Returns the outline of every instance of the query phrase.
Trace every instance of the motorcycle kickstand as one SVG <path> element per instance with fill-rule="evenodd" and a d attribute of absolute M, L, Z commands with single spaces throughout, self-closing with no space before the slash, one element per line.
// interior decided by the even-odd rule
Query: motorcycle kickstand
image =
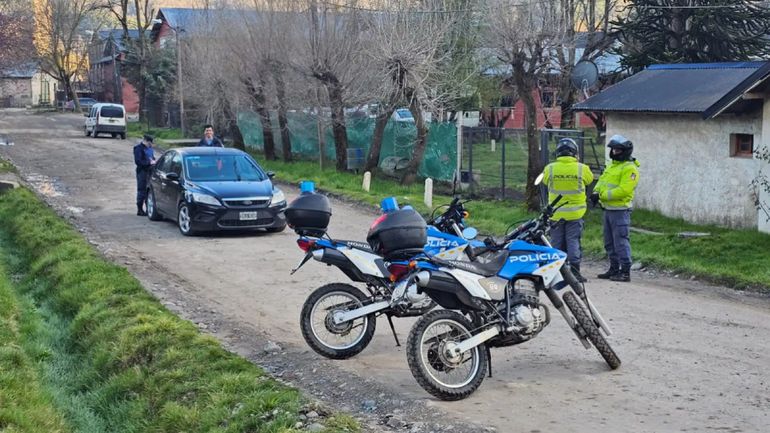
<path fill-rule="evenodd" d="M 394 327 L 392 320 L 392 316 L 389 314 L 388 313 L 387 318 L 389 324 L 395 340 L 396 342 L 396 346 L 399 347 L 401 346 Z"/>
<path fill-rule="evenodd" d="M 491 378 L 492 376 L 492 368 L 491 351 L 489 346 L 487 345 L 485 345 L 486 353 L 487 351 L 488 363 L 488 370 L 489 372 L 488 377 Z"/>

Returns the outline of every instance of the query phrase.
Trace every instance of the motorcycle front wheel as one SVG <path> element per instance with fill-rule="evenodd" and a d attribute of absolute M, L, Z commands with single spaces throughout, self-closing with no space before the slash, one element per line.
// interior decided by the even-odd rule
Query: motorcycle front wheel
<path fill-rule="evenodd" d="M 485 345 L 477 346 L 459 355 L 448 355 L 445 349 L 448 343 L 458 342 L 471 337 L 472 324 L 461 314 L 448 310 L 438 310 L 429 313 L 419 319 L 410 332 L 407 344 L 407 360 L 412 374 L 422 388 L 437 398 L 447 401 L 461 400 L 472 394 L 481 384 L 486 373 L 488 360 Z"/>
<path fill-rule="evenodd" d="M 599 329 L 586 311 L 573 292 L 569 291 L 564 294 L 562 299 L 572 313 L 579 325 L 585 333 L 588 339 L 599 352 L 609 366 L 614 370 L 620 367 L 621 361 L 599 330 Z"/>
<path fill-rule="evenodd" d="M 309 346 L 320 355 L 333 359 L 345 359 L 355 356 L 367 347 L 373 337 L 377 320 L 373 313 L 341 324 L 335 324 L 333 320 L 335 314 L 352 310 L 363 307 L 368 299 L 364 293 L 352 285 L 340 283 L 332 283 L 318 288 L 310 295 L 303 305 L 301 313 L 300 324 L 303 337 Z"/>

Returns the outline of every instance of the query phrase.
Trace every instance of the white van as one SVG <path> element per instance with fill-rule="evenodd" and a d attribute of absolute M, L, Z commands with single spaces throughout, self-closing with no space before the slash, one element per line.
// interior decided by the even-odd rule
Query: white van
<path fill-rule="evenodd" d="M 86 118 L 84 128 L 86 136 L 91 136 L 96 137 L 100 134 L 110 134 L 114 138 L 120 136 L 121 140 L 126 138 L 126 119 L 125 108 L 122 104 L 104 103 L 97 103 L 92 106 L 88 113 L 83 114 Z"/>

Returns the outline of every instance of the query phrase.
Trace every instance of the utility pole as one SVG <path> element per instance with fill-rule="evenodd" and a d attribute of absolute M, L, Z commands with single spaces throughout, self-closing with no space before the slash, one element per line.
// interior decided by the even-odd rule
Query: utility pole
<path fill-rule="evenodd" d="M 174 29 L 176 40 L 177 62 L 177 82 L 179 102 L 180 112 L 180 127 L 182 132 L 182 136 L 185 136 L 185 120 L 184 101 L 183 94 L 182 71 L 182 48 L 180 43 L 179 32 L 185 30 L 179 26 Z"/>

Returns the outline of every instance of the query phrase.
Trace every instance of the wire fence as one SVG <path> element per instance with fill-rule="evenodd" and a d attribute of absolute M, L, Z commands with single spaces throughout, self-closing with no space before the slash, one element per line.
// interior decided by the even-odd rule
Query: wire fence
<path fill-rule="evenodd" d="M 462 131 L 462 154 L 460 166 L 460 185 L 471 196 L 480 196 L 501 199 L 509 199 L 520 200 L 524 198 L 526 191 L 529 149 L 525 129 L 514 129 L 483 127 L 464 127 Z M 582 130 L 544 129 L 539 131 L 538 144 L 543 167 L 555 158 L 555 148 L 561 138 L 572 138 L 577 142 L 579 149 L 579 159 L 591 167 L 592 171 L 599 173 L 603 170 L 604 160 L 604 152 L 594 137 L 589 136 Z"/>

